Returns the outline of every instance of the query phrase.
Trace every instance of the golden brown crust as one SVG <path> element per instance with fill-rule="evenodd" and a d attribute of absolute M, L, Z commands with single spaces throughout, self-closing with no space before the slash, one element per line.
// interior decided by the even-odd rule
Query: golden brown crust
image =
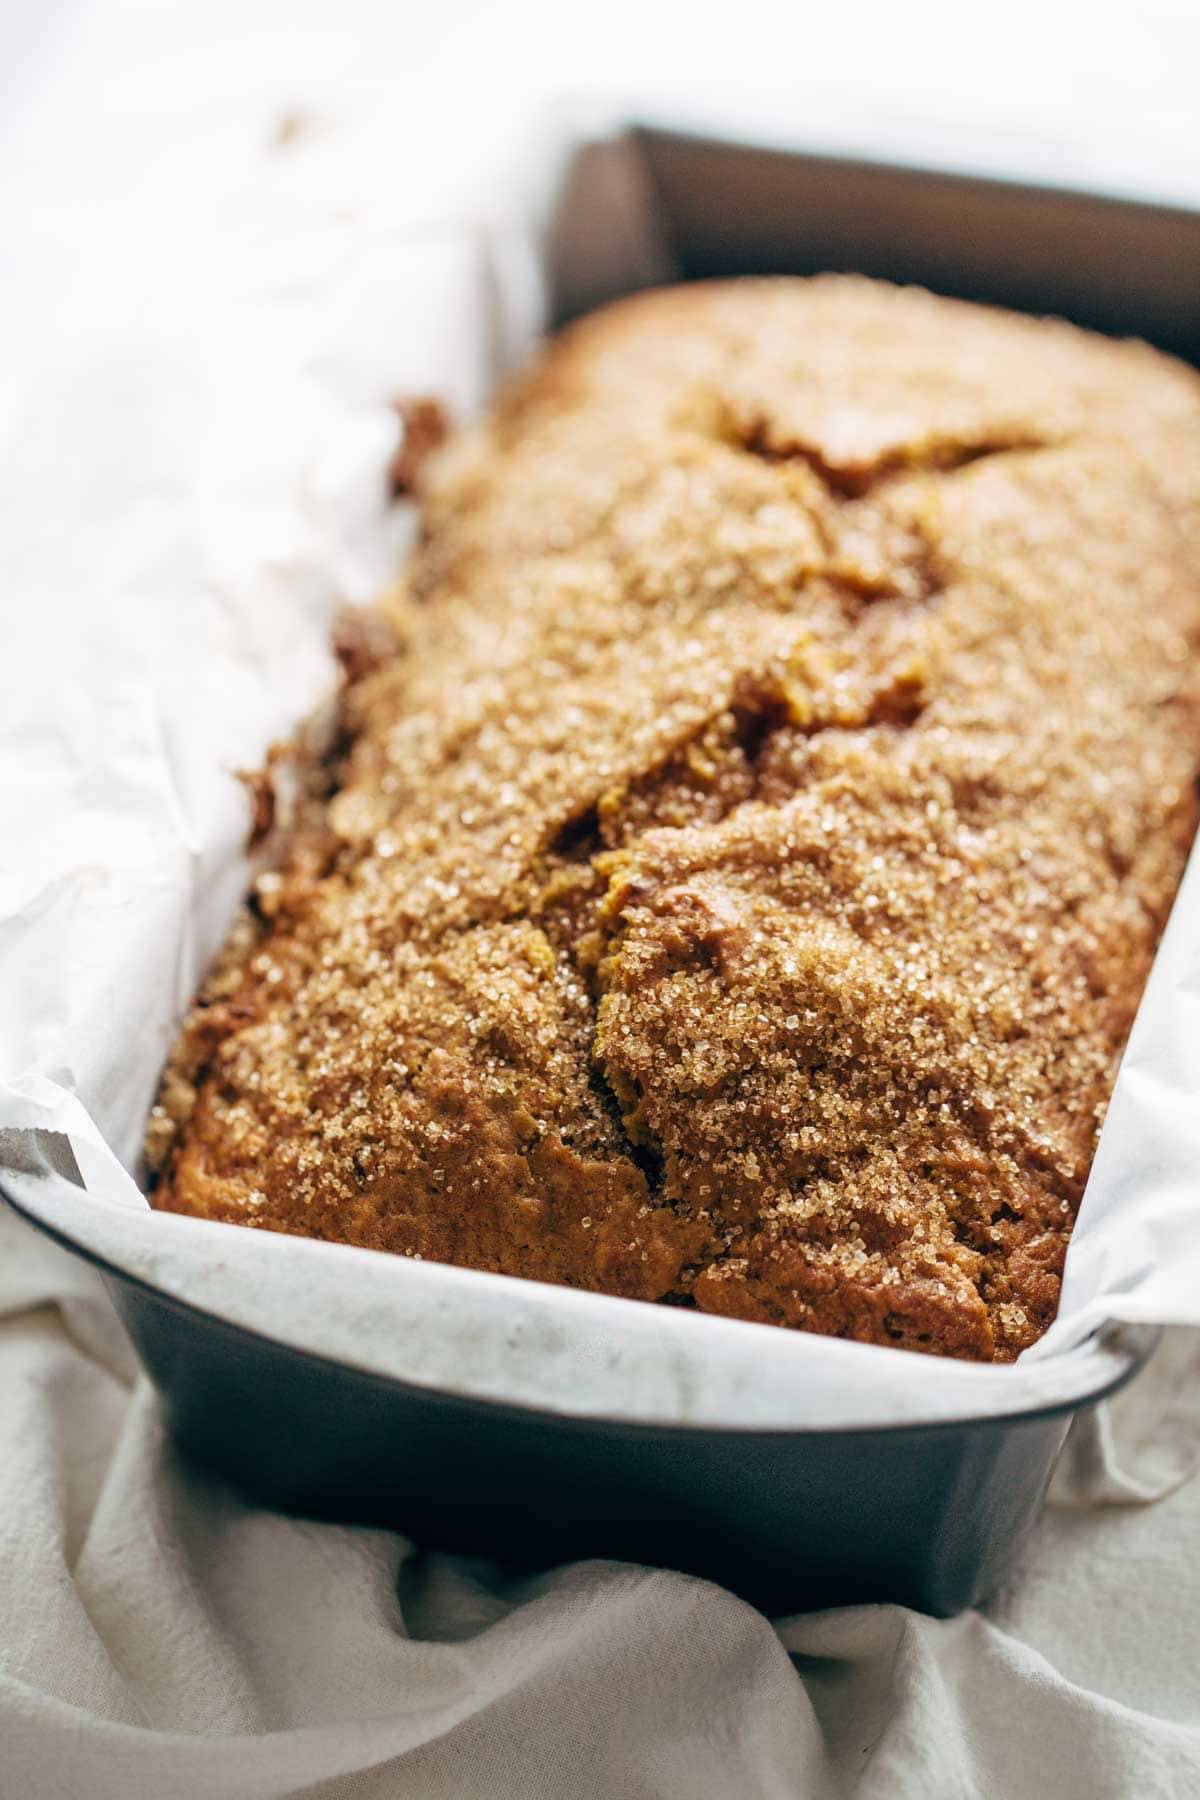
<path fill-rule="evenodd" d="M 1064 1251 L 1118 1059 L 1194 827 L 1200 720 L 1200 383 L 1147 349 L 853 279 L 732 283 L 645 295 L 586 320 L 557 342 L 478 430 L 453 442 L 424 472 L 426 535 L 392 615 L 404 649 L 354 673 L 337 792 L 258 894 L 259 923 L 232 947 L 185 1030 L 150 1131 L 159 1206 L 863 1339 L 983 1359 L 1014 1357 L 1054 1316 Z"/>

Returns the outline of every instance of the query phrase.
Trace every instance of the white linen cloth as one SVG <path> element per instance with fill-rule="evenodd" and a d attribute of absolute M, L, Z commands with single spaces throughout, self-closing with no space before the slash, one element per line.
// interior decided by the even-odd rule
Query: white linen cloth
<path fill-rule="evenodd" d="M 1185 1479 L 1200 1433 L 1200 1353 L 1180 1334 L 1125 1398 L 1078 1432 L 1047 1511 L 1010 1585 L 981 1612 L 939 1623 L 889 1607 L 772 1622 L 718 1589 L 672 1574 L 594 1563 L 518 1581 L 491 1566 L 424 1554 L 394 1535 L 292 1521 L 254 1509 L 179 1461 L 94 1276 L 0 1212 L 0 1800 L 375 1800 L 775 1796 L 1103 1800 L 1200 1793 L 1200 1689 L 1192 1638 L 1200 1597 L 1200 1484 Z M 555 23 L 572 9 L 386 8 L 361 0 L 153 5 L 17 2 L 21 30 L 0 44 L 0 340 L 17 376 L 0 394 L 4 715 L 41 731 L 40 768 L 79 767 L 101 740 L 137 771 L 161 755 L 161 719 L 116 705 L 55 716 L 45 696 L 77 682 L 83 650 L 63 633 L 52 598 L 66 588 L 139 609 L 148 664 L 170 638 L 238 634 L 245 687 L 286 726 L 327 679 L 311 630 L 331 595 L 295 579 L 310 551 L 347 594 L 366 594 L 388 559 L 368 520 L 358 473 L 388 449 L 379 386 L 416 385 L 431 345 L 397 341 L 372 307 L 404 261 L 395 226 L 480 209 L 478 175 L 524 202 L 539 192 L 545 158 L 490 153 L 533 108 L 517 77 L 623 79 L 617 15 L 637 21 L 641 88 L 664 103 L 705 31 L 696 17 L 654 21 L 643 6 L 606 7 L 601 42 L 573 47 Z M 1083 44 L 1042 6 L 1035 62 L 1015 32 L 952 72 L 922 49 L 910 9 L 881 9 L 868 31 L 861 11 L 824 22 L 871 103 L 852 133 L 859 146 L 939 154 L 933 90 L 952 86 L 978 161 L 1180 192 L 1196 175 L 1185 132 L 1193 113 L 1183 10 L 1174 41 L 1125 9 L 1122 37 L 1093 10 Z M 46 899 L 61 911 L 63 954 L 110 973 L 106 1037 L 87 1071 L 89 1106 L 127 1147 L 163 1046 L 143 1030 L 123 972 L 150 944 L 104 896 L 104 858 L 135 865 L 148 840 L 99 832 L 67 857 L 97 864 L 90 894 L 54 882 L 64 862 L 45 791 L 20 791 L 21 768 L 0 770 L 10 834 L 0 869 L 0 914 L 12 941 Z M 768 81 L 785 61 L 807 70 L 802 119 L 810 137 L 838 138 L 837 53 L 813 38 L 787 52 L 779 18 L 738 14 Z M 312 463 L 304 543 L 281 502 L 269 446 L 318 432 L 335 348 L 347 430 Z M 245 826 L 232 783 L 221 812 L 178 822 L 196 883 L 241 885 L 228 851 Z M 230 485 L 222 418 L 263 447 L 262 480 L 252 493 Z M 1054 112 L 1056 35 L 1094 120 Z M 1116 135 L 1107 128 L 1126 78 L 1158 95 Z M 988 85 L 1043 105 L 1039 131 L 1013 105 L 986 105 Z M 176 533 L 159 569 L 143 557 L 168 516 Z M 459 332 L 450 280 L 430 327 Z M 187 765 L 173 769 L 178 795 L 210 804 Z M 46 1008 L 46 1029 L 68 1043 L 82 1022 Z M 250 766 L 262 745 L 224 737 L 222 754 Z M 253 612 L 239 583 L 239 546 L 257 571 Z M 487 377 L 483 365 L 458 370 L 463 405 Z M 306 376 L 294 393 L 279 376 L 300 357 Z M 0 1051 L 15 1018 L 0 993 Z M 728 73 L 724 35 L 706 70 Z"/>
<path fill-rule="evenodd" d="M 1169 1800 L 1200 1793 L 1200 1709 L 1194 1626 L 1200 1611 L 1200 1482 L 1184 1482 L 1151 1505 L 1138 1504 L 1118 1470 L 1113 1428 L 1158 1489 L 1185 1472 L 1168 1448 L 1195 1444 L 1200 1424 L 1200 1349 L 1187 1337 L 1170 1343 L 1105 1424 L 1080 1430 L 1059 1478 L 1067 1502 L 1047 1509 L 1011 1583 L 981 1611 L 938 1622 L 895 1607 L 859 1607 L 773 1622 L 719 1588 L 676 1574 L 596 1561 L 519 1579 L 480 1561 L 429 1554 L 390 1533 L 291 1520 L 255 1508 L 183 1463 L 164 1437 L 157 1407 L 93 1275 L 5 1212 L 0 1218 L 0 1800 L 569 1800 Z M 1148 1437 L 1168 1451 L 1156 1468 L 1145 1455 Z"/>

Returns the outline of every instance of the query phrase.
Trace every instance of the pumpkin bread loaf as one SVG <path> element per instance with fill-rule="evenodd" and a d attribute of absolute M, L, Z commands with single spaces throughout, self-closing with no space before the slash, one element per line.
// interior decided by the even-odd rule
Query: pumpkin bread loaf
<path fill-rule="evenodd" d="M 422 473 L 423 536 L 404 581 L 355 648 L 322 789 L 254 895 L 183 1029 L 147 1133 L 158 1207 L 850 1338 L 984 1360 L 1013 1359 L 1054 1317 L 1064 1254 L 1120 1056 L 1194 830 L 1200 738 L 1200 379 L 1145 347 L 854 278 L 744 280 L 663 291 L 616 304 L 562 334 L 479 426 L 437 451 Z"/>

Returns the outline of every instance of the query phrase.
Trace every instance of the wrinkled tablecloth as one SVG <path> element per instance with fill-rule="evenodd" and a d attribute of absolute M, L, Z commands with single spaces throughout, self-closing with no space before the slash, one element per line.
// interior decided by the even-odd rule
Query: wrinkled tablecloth
<path fill-rule="evenodd" d="M 1102 1421 L 1077 1429 L 1047 1509 L 1011 1583 L 981 1611 L 940 1622 L 893 1607 L 860 1607 L 772 1621 L 717 1587 L 674 1573 L 595 1561 L 519 1578 L 485 1562 L 430 1553 L 392 1533 L 292 1520 L 257 1509 L 180 1460 L 96 1276 L 6 1212 L 0 1213 L 0 1800 L 559 1800 L 1149 1800 L 1200 1793 L 1200 1711 L 1194 1641 L 1200 1602 L 1200 1481 L 1182 1481 L 1200 1430 L 1200 1345 L 1176 1338 Z M 1124 1461 L 1140 1470 L 1141 1489 L 1119 1470 Z"/>

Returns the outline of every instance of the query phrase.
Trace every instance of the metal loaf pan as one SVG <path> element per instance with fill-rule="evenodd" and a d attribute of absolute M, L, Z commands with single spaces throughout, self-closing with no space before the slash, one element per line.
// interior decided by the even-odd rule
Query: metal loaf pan
<path fill-rule="evenodd" d="M 844 1424 L 763 1429 L 742 1427 L 732 1411 L 715 1423 L 683 1424 L 589 1416 L 476 1398 L 395 1379 L 270 1338 L 181 1299 L 80 1244 L 66 1227 L 10 1194 L 10 1202 L 34 1224 L 99 1267 L 149 1374 L 162 1394 L 167 1422 L 187 1454 L 263 1504 L 316 1517 L 394 1527 L 426 1546 L 481 1553 L 531 1568 L 578 1557 L 612 1557 L 682 1569 L 721 1582 L 773 1615 L 819 1606 L 890 1600 L 947 1617 L 984 1597 L 1004 1578 L 1036 1513 L 1071 1418 L 1130 1379 L 1153 1352 L 1158 1332 L 1125 1327 L 1040 1363 L 1007 1401 L 993 1390 L 990 1408 L 931 1423 L 879 1424 L 878 1409 L 848 1395 Z M 630 1303 L 578 1296 L 609 1311 L 615 1331 Z M 876 1354 L 916 1361 L 913 1352 L 881 1349 Z M 774 1326 L 741 1328 L 772 1335 Z"/>
<path fill-rule="evenodd" d="M 1156 1333 L 1127 1330 L 1045 1360 L 1021 1404 L 929 1424 L 865 1422 L 852 1400 L 838 1428 L 750 1429 L 575 1416 L 412 1385 L 289 1346 L 219 1318 L 110 1263 L 103 1273 L 185 1451 L 263 1502 L 316 1516 L 387 1525 L 434 1544 L 535 1564 L 596 1554 L 684 1568 L 723 1582 L 773 1614 L 813 1605 L 889 1600 L 947 1616 L 982 1598 L 1004 1577 L 1036 1512 L 1070 1419 L 1130 1377 L 1152 1351 Z M 761 271 L 858 270 L 1141 336 L 1194 360 L 1200 357 L 1200 213 L 939 172 L 752 147 L 651 129 L 582 147 L 569 165 L 545 244 L 554 319 L 559 323 L 618 294 L 666 280 Z M 90 1251 L 22 1205 L 29 1218 L 84 1255 Z"/>

